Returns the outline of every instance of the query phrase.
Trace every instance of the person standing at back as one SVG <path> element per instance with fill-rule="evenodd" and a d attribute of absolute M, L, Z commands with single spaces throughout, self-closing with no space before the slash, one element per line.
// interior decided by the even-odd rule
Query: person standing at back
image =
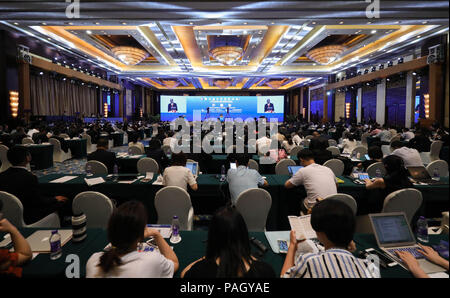
<path fill-rule="evenodd" d="M 307 195 L 302 204 L 301 203 L 301 208 L 304 213 L 309 213 L 314 205 L 319 201 L 330 195 L 337 193 L 337 189 L 335 176 L 331 169 L 315 163 L 313 152 L 308 149 L 303 149 L 298 154 L 298 159 L 303 167 L 294 174 L 291 179 L 287 180 L 284 186 L 289 189 L 301 185 L 305 187 Z"/>
<path fill-rule="evenodd" d="M 100 138 L 97 142 L 97 150 L 88 155 L 87 159 L 88 161 L 93 160 L 98 161 L 102 163 L 107 167 L 108 171 L 111 175 L 114 171 L 114 165 L 116 165 L 116 157 L 115 153 L 111 152 L 108 151 L 108 139 L 104 138 Z"/>

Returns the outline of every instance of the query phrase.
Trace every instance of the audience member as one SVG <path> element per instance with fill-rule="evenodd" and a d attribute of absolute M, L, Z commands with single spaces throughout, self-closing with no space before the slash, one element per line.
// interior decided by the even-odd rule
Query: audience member
<path fill-rule="evenodd" d="M 163 173 L 163 186 L 177 186 L 187 190 L 187 185 L 189 185 L 192 190 L 197 191 L 198 187 L 196 180 L 191 171 L 186 166 L 187 159 L 184 153 L 172 154 L 172 162 L 171 166 L 166 168 Z"/>
<path fill-rule="evenodd" d="M 114 165 L 116 165 L 116 157 L 115 153 L 111 152 L 108 151 L 108 139 L 104 138 L 100 138 L 97 142 L 97 150 L 89 154 L 87 158 L 88 161 L 93 160 L 98 161 L 102 163 L 107 167 L 108 171 L 110 174 L 114 173 Z"/>
<path fill-rule="evenodd" d="M 416 167 L 423 166 L 423 163 L 421 157 L 419 153 L 416 149 L 406 147 L 404 143 L 400 141 L 394 141 L 391 145 L 392 151 L 393 149 L 392 155 L 394 155 L 398 156 L 403 159 L 403 160 L 405 167 Z"/>

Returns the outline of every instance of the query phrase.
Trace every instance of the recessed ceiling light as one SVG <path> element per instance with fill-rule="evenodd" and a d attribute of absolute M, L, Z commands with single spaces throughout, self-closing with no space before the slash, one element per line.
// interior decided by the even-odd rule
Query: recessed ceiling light
<path fill-rule="evenodd" d="M 275 22 L 271 22 L 272 25 L 276 23 Z"/>
<path fill-rule="evenodd" d="M 195 24 L 193 22 L 189 22 L 190 26 L 191 25 Z"/>
<path fill-rule="evenodd" d="M 249 23 L 245 22 L 242 24 L 246 25 Z"/>
<path fill-rule="evenodd" d="M 126 22 L 122 22 L 123 26 L 124 25 L 128 24 Z"/>
<path fill-rule="evenodd" d="M 423 21 L 422 24 L 427 24 L 429 22 L 427 21 Z"/>
<path fill-rule="evenodd" d="M 399 21 L 394 22 L 397 24 L 398 24 L 401 22 Z"/>
<path fill-rule="evenodd" d="M 99 22 L 95 22 L 96 26 L 97 25 L 101 24 Z"/>
<path fill-rule="evenodd" d="M 373 30 L 372 29 L 371 34 L 375 34 L 377 31 L 378 30 Z"/>
<path fill-rule="evenodd" d="M 15 22 L 14 21 L 14 25 L 19 25 L 19 23 Z"/>
<path fill-rule="evenodd" d="M 367 23 L 367 24 L 371 24 L 373 22 L 370 21 L 368 22 Z"/>
<path fill-rule="evenodd" d="M 339 23 L 339 24 L 343 24 L 345 22 L 342 21 L 340 22 Z"/>
<path fill-rule="evenodd" d="M 312 22 L 313 25 L 317 24 L 315 23 L 317 22 Z"/>
<path fill-rule="evenodd" d="M 92 34 L 92 31 L 88 30 L 85 32 L 88 34 Z"/>
<path fill-rule="evenodd" d="M 73 25 L 73 23 L 71 22 L 69 22 L 68 25 Z"/>
<path fill-rule="evenodd" d="M 44 22 L 40 24 L 44 25 L 48 25 Z"/>

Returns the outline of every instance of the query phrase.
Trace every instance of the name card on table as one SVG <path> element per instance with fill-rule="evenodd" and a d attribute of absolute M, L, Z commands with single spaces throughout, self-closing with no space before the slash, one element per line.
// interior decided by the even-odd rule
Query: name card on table
<path fill-rule="evenodd" d="M 64 183 L 73 179 L 77 178 L 77 176 L 66 176 L 50 181 L 50 183 Z"/>

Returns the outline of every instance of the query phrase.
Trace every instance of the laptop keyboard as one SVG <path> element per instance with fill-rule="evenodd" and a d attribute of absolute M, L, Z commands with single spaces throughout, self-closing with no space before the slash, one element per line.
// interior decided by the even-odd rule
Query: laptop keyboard
<path fill-rule="evenodd" d="M 412 254 L 416 259 L 420 259 L 425 257 L 420 253 L 419 252 L 416 247 L 407 247 L 405 248 L 391 249 L 387 249 L 388 252 L 396 256 L 397 256 L 396 252 L 399 251 L 408 252 Z"/>

